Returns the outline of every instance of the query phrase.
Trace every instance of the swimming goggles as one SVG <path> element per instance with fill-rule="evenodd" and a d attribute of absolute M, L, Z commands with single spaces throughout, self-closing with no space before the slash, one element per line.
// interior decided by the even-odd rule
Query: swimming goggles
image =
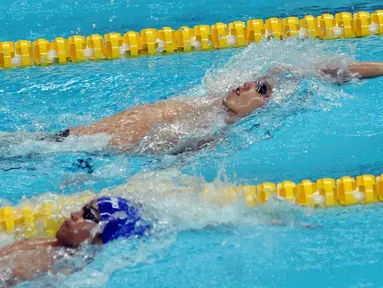
<path fill-rule="evenodd" d="M 265 99 L 268 100 L 270 96 L 269 93 L 271 89 L 271 87 L 267 81 L 256 81 L 257 86 L 254 89 L 255 91 L 264 96 Z"/>
<path fill-rule="evenodd" d="M 93 222 L 97 224 L 99 223 L 99 219 L 98 214 L 95 208 L 91 206 L 92 207 L 89 207 L 86 205 L 82 208 L 83 212 L 83 218 L 84 220 L 88 220 Z"/>

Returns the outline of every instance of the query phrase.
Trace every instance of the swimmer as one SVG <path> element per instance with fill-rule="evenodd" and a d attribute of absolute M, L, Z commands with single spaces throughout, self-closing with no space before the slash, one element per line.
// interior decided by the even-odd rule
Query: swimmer
<path fill-rule="evenodd" d="M 100 246 L 121 238 L 141 238 L 150 235 L 153 226 L 143 216 L 141 205 L 130 201 L 121 197 L 109 197 L 105 196 L 94 199 L 87 203 L 81 210 L 71 213 L 69 218 L 64 221 L 59 229 L 56 233 L 55 238 L 39 238 L 22 240 L 0 249 L 0 287 L 7 287 L 15 285 L 24 281 L 32 280 L 41 277 L 48 271 L 52 273 L 69 275 L 84 267 L 77 268 L 60 264 L 60 261 L 76 254 L 78 248 L 86 244 L 91 244 Z M 295 226 L 306 228 L 316 228 L 316 225 L 298 222 Z M 270 225 L 289 225 L 281 220 L 271 220 Z"/>
<path fill-rule="evenodd" d="M 258 79 L 253 82 L 246 82 L 241 86 L 228 92 L 223 99 L 216 99 L 210 103 L 203 105 L 175 99 L 171 99 L 159 101 L 153 104 L 147 104 L 138 106 L 128 109 L 89 125 L 69 128 L 55 135 L 56 141 L 61 141 L 70 135 L 76 136 L 91 135 L 99 133 L 105 133 L 109 135 L 109 145 L 122 151 L 127 151 L 141 140 L 157 123 L 173 123 L 185 117 L 185 115 L 203 115 L 207 110 L 215 109 L 222 110 L 226 115 L 226 124 L 232 124 L 244 117 L 248 115 L 253 111 L 260 108 L 272 98 L 274 85 L 278 78 L 277 74 L 285 72 L 283 68 L 278 68 L 270 71 L 269 75 Z M 328 66 L 317 70 L 318 76 L 339 83 L 345 83 L 355 78 L 360 79 L 377 77 L 383 75 L 383 63 L 375 62 L 354 62 L 345 67 L 338 65 Z M 168 140 L 177 146 L 179 140 L 168 134 Z"/>
<path fill-rule="evenodd" d="M 273 91 L 277 82 L 283 82 L 283 73 L 289 73 L 295 77 L 314 72 L 314 76 L 339 84 L 345 83 L 355 79 L 362 79 L 378 77 L 383 75 L 383 62 L 354 62 L 350 64 L 334 64 L 325 66 L 312 71 L 298 71 L 291 67 L 280 67 L 270 70 L 268 73 L 229 91 L 221 97 L 213 99 L 204 97 L 196 98 L 188 97 L 167 99 L 150 104 L 139 105 L 128 109 L 89 125 L 71 127 L 53 135 L 38 135 L 36 139 L 46 141 L 62 142 L 66 139 L 71 138 L 87 139 L 91 138 L 92 143 L 99 145 L 97 149 L 108 150 L 115 152 L 144 153 L 160 153 L 177 154 L 187 151 L 199 149 L 217 141 L 228 126 L 247 116 L 267 103 L 273 98 Z"/>
<path fill-rule="evenodd" d="M 146 221 L 141 218 L 139 205 L 134 204 L 126 199 L 119 197 L 102 197 L 93 200 L 86 204 L 80 211 L 72 212 L 69 218 L 66 219 L 58 230 L 54 239 L 42 238 L 30 239 L 19 241 L 9 246 L 0 249 L 0 287 L 15 285 L 20 282 L 34 279 L 53 269 L 56 262 L 63 258 L 65 253 L 59 252 L 63 249 L 72 249 L 70 253 L 73 255 L 76 249 L 83 243 L 88 243 L 98 245 L 102 245 L 120 238 L 130 238 L 134 237 L 141 238 L 150 231 L 150 226 Z M 74 272 L 69 270 L 61 271 L 56 271 L 56 273 L 64 273 L 68 274 Z M 3 282 L 4 275 L 6 275 L 7 280 Z"/>

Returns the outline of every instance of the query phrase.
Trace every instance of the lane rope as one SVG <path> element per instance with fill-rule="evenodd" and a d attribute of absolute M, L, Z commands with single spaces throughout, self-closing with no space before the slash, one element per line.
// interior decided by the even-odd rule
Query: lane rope
<path fill-rule="evenodd" d="M 362 175 L 355 178 L 344 176 L 339 179 L 327 178 L 320 179 L 315 182 L 304 180 L 299 183 L 295 183 L 291 181 L 284 181 L 276 184 L 269 182 L 253 185 L 234 186 L 229 184 L 221 185 L 214 183 L 208 183 L 200 193 L 201 201 L 208 201 L 218 205 L 229 205 L 234 204 L 238 201 L 244 201 L 248 206 L 253 207 L 266 203 L 272 196 L 281 198 L 297 205 L 308 207 L 329 208 L 339 206 L 347 206 L 361 204 L 375 204 L 383 201 L 383 174 L 378 176 L 370 175 Z M 53 200 L 43 201 L 37 206 L 25 204 L 14 207 L 10 206 L 0 207 L 0 232 L 13 233 L 18 239 L 39 236 L 53 237 L 63 221 L 73 211 L 79 209 L 90 200 L 98 196 L 89 190 L 80 194 L 69 196 L 56 196 Z"/>
<path fill-rule="evenodd" d="M 162 55 L 166 54 L 229 48 L 234 47 L 245 47 L 250 43 L 272 38 L 281 40 L 292 37 L 320 39 L 328 40 L 341 38 L 345 39 L 375 35 L 383 35 L 383 10 L 378 10 L 372 13 L 362 11 L 357 13 L 343 12 L 334 15 L 326 13 L 316 17 L 308 14 L 301 19 L 295 17 L 261 19 L 251 19 L 246 22 L 236 21 L 227 24 L 220 22 L 213 25 L 197 25 L 192 28 L 183 25 L 177 31 L 168 26 L 158 30 L 151 28 L 144 29 L 139 32 L 129 31 L 123 34 L 113 32 L 103 35 L 93 34 L 89 36 L 74 35 L 66 39 L 59 37 L 51 41 L 44 39 L 38 39 L 34 41 L 22 40 L 15 42 L 8 41 L 0 42 L 0 68 L 28 67 L 38 65 L 63 64 L 73 62 L 82 62 L 92 60 L 109 60 L 154 55 Z"/>

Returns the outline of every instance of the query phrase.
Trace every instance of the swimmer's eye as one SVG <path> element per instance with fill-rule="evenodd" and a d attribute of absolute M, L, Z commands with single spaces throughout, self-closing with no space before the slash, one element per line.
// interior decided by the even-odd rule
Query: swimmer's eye
<path fill-rule="evenodd" d="M 97 212 L 95 211 L 93 207 L 89 207 L 85 206 L 82 208 L 83 212 L 83 218 L 84 220 L 88 220 L 96 223 L 97 225 L 99 222 L 99 220 L 97 216 Z"/>

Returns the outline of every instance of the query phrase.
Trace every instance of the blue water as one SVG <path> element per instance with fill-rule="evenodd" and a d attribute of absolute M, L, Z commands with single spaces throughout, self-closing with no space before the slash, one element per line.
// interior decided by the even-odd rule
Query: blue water
<path fill-rule="evenodd" d="M 292 101 L 280 104 L 273 103 L 248 121 L 230 128 L 227 138 L 215 147 L 196 153 L 178 156 L 158 155 L 111 155 L 89 154 L 82 151 L 63 151 L 61 146 L 47 154 L 44 146 L 1 153 L 0 167 L 1 199 L 17 204 L 23 196 L 29 197 L 50 191 L 67 194 L 86 189 L 112 188 L 143 172 L 175 169 L 189 176 L 200 176 L 210 182 L 223 173 L 229 182 L 239 184 L 272 181 L 312 179 L 346 176 L 383 173 L 383 117 L 381 113 L 383 78 L 341 86 L 309 81 L 307 85 L 319 85 L 312 99 L 305 101 L 292 97 Z M 72 287 L 81 283 L 81 287 L 284 287 L 383 287 L 380 275 L 383 267 L 381 206 L 348 208 L 340 208 L 324 211 L 294 211 L 301 220 L 320 225 L 317 229 L 255 225 L 239 221 L 230 226 L 216 214 L 211 224 L 214 228 L 198 222 L 192 232 L 181 225 L 159 244 L 146 246 L 149 256 L 123 249 L 125 242 L 108 245 L 94 263 L 72 276 L 62 279 L 59 285 Z M 224 65 L 235 55 L 242 55 L 243 49 L 228 50 L 135 59 L 0 71 L 0 131 L 52 132 L 72 126 L 89 123 L 133 106 L 191 92 L 190 88 L 203 84 L 206 73 Z M 9 40 L 66 37 L 76 33 L 81 35 L 100 34 L 153 27 L 209 24 L 254 18 L 280 17 L 295 15 L 365 11 L 382 9 L 383 1 L 376 1 L 372 4 L 355 1 L 305 1 L 304 6 L 293 1 L 278 0 L 261 3 L 242 1 L 162 2 L 158 5 L 152 1 L 45 1 L 35 2 L 6 0 L 0 7 L 0 41 Z M 310 44 L 303 50 L 315 59 L 317 50 L 326 50 L 337 55 L 344 53 L 359 60 L 383 61 L 383 39 L 378 37 Z M 294 46 L 302 47 L 298 41 L 296 45 L 278 44 L 263 44 L 250 48 L 255 57 L 262 57 L 261 51 L 280 49 L 296 57 Z M 78 159 L 91 158 L 93 173 L 76 166 Z M 105 264 L 121 261 L 121 265 L 111 267 Z M 40 283 L 25 283 L 31 287 L 44 284 Z M 147 184 L 142 182 L 143 194 Z M 265 62 L 273 60 L 268 55 Z M 85 283 L 85 279 L 95 279 Z"/>

